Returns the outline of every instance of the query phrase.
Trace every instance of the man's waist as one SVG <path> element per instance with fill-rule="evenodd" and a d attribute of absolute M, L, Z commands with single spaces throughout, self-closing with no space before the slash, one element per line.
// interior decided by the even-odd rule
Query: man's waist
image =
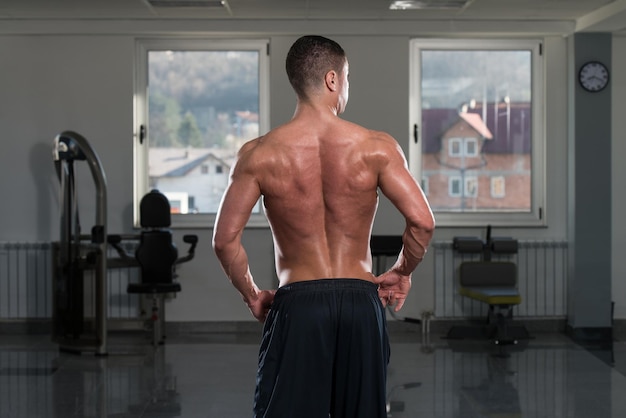
<path fill-rule="evenodd" d="M 370 280 L 359 278 L 337 277 L 339 278 L 324 278 L 301 280 L 295 280 L 281 285 L 278 289 L 288 292 L 303 290 L 328 290 L 351 289 L 377 290 L 379 286 Z"/>

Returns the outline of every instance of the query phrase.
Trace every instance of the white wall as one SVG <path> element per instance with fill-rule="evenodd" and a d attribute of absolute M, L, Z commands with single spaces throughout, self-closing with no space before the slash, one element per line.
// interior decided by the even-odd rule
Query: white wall
<path fill-rule="evenodd" d="M 132 211 L 128 198 L 132 196 L 132 150 L 133 42 L 129 37 L 101 36 L 0 36 L 0 120 L 2 148 L 0 155 L 1 190 L 3 203 L 0 207 L 0 241 L 49 241 L 58 235 L 58 182 L 55 177 L 52 156 L 53 138 L 63 130 L 73 130 L 82 134 L 91 142 L 105 167 L 109 188 L 109 220 L 112 231 L 128 225 Z M 95 214 L 87 210 L 95 205 L 92 188 L 88 187 L 79 192 L 79 199 L 86 204 L 84 224 L 95 221 Z M 84 174 L 88 186 L 94 185 L 86 167 L 79 167 Z"/>
<path fill-rule="evenodd" d="M 295 99 L 284 73 L 284 59 L 289 46 L 302 33 L 317 33 L 335 38 L 347 51 L 351 66 L 351 84 L 350 101 L 345 118 L 368 127 L 388 131 L 404 145 L 409 139 L 408 91 L 409 69 L 409 41 L 411 37 L 460 35 L 452 29 L 399 22 L 356 23 L 350 22 L 204 22 L 66 22 L 8 22 L 0 32 L 0 120 L 2 151 L 0 155 L 0 191 L 4 199 L 0 209 L 0 241 L 52 241 L 58 239 L 58 183 L 54 175 L 51 151 L 53 137 L 63 130 L 74 130 L 84 135 L 99 154 L 108 177 L 109 211 L 109 233 L 132 232 L 133 94 L 134 36 L 211 34 L 208 28 L 215 28 L 216 34 L 271 38 L 271 125 L 275 126 L 288 120 L 292 116 Z M 542 28 L 546 54 L 546 163 L 548 176 L 547 203 L 548 227 L 499 231 L 522 238 L 566 238 L 567 96 L 567 50 L 562 25 L 551 29 L 546 23 Z M 183 253 L 188 245 L 182 243 L 182 234 L 197 233 L 200 239 L 196 260 L 179 268 L 182 291 L 168 306 L 168 320 L 177 321 L 251 320 L 239 296 L 223 276 L 210 247 L 211 229 L 175 231 L 179 249 Z M 243 236 L 250 255 L 252 271 L 261 287 L 275 286 L 271 235 L 267 229 L 251 229 Z M 433 306 L 432 259 L 427 259 L 416 274 L 413 291 L 402 315 L 414 317 Z M 388 202 L 382 201 L 373 232 L 388 234 L 402 232 L 403 222 Z M 92 182 L 85 168 L 79 187 L 82 225 L 89 229 L 94 219 Z M 464 34 L 502 33 L 505 29 L 497 23 L 463 23 Z M 624 73 L 626 49 L 623 38 L 615 43 L 614 82 L 618 81 L 618 64 Z M 454 235 L 483 234 L 483 228 L 461 229 L 447 228 L 436 231 L 436 239 L 448 239 Z M 616 91 L 613 100 L 619 104 L 626 95 L 622 80 L 621 93 Z M 622 275 L 626 267 L 615 264 L 615 276 Z M 516 32 L 527 33 L 535 28 L 515 27 Z M 626 230 L 625 222 L 618 218 L 615 224 Z M 626 175 L 615 164 L 616 176 Z M 623 286 L 615 289 L 623 293 Z"/>

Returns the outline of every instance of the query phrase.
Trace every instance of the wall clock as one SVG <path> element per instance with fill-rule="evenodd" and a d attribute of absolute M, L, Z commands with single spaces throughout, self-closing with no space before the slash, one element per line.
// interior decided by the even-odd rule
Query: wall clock
<path fill-rule="evenodd" d="M 605 65 L 597 61 L 589 61 L 582 65 L 579 71 L 578 77 L 581 87 L 587 91 L 592 92 L 598 92 L 604 89 L 608 85 L 609 79 L 609 71 Z"/>

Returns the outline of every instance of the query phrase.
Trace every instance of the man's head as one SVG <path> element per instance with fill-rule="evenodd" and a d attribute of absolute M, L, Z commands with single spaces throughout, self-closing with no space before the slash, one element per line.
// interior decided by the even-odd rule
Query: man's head
<path fill-rule="evenodd" d="M 309 35 L 300 38 L 294 43 L 287 54 L 286 63 L 286 69 L 289 80 L 299 98 L 309 98 L 312 91 L 321 87 L 328 72 L 335 71 L 337 75 L 343 75 L 347 60 L 344 50 L 337 42 L 321 36 Z"/>

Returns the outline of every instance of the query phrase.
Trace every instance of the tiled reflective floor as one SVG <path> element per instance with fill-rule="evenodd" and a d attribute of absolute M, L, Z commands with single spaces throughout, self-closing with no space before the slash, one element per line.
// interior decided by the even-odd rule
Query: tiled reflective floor
<path fill-rule="evenodd" d="M 78 355 L 61 353 L 46 335 L 0 335 L 0 418 L 39 417 L 251 417 L 258 334 L 197 334 L 173 337 L 163 346 L 154 349 L 144 334 L 111 334 L 108 357 L 99 358 L 89 354 Z M 541 334 L 516 346 L 497 347 L 485 341 L 445 340 L 434 334 L 429 342 L 422 342 L 418 333 L 392 333 L 392 353 L 388 383 L 388 407 L 390 417 L 541 417 L 626 418 L 626 351 L 624 342 L 616 342 L 610 347 L 596 347 L 592 350 L 584 349 L 563 335 Z"/>

